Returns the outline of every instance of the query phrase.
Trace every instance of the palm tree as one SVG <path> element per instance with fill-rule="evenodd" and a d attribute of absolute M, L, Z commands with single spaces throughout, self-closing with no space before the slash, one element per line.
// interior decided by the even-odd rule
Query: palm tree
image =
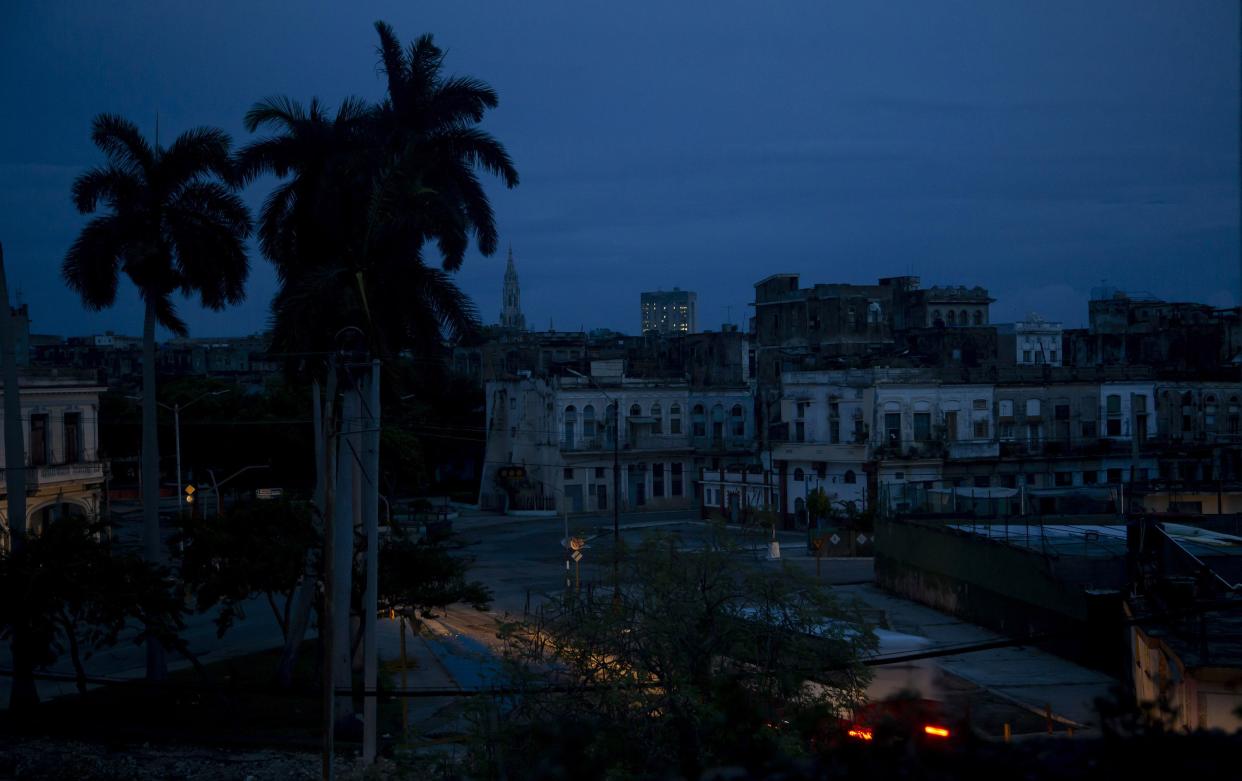
<path fill-rule="evenodd" d="M 272 129 L 277 134 L 251 143 L 239 152 L 239 175 L 244 182 L 268 172 L 286 180 L 269 195 L 259 219 L 260 248 L 276 267 L 282 285 L 273 304 L 273 344 L 279 349 L 313 351 L 328 349 L 332 335 L 351 324 L 367 333 L 381 355 L 412 347 L 427 357 L 443 338 L 468 334 L 478 325 L 475 310 L 445 272 L 460 269 L 472 234 L 482 255 L 493 254 L 498 244 L 495 218 L 476 171 L 498 175 L 509 188 L 518 185 L 518 175 L 503 145 L 477 127 L 487 109 L 498 105 L 496 93 L 480 80 L 441 76 L 444 55 L 429 36 L 421 36 L 404 51 L 387 23 L 376 22 L 389 95 L 373 107 L 357 99 L 346 100 L 331 119 L 316 99 L 306 108 L 288 98 L 270 98 L 255 105 L 244 119 L 248 130 Z M 427 263 L 422 251 L 427 242 L 436 242 L 444 272 Z"/>
<path fill-rule="evenodd" d="M 476 168 L 502 179 L 508 188 L 516 187 L 520 179 L 506 150 L 493 136 L 477 128 L 487 110 L 498 106 L 498 95 L 483 81 L 467 77 L 443 77 L 444 53 L 429 35 L 420 36 L 404 51 L 391 26 L 381 21 L 374 23 L 380 39 L 379 53 L 387 82 L 387 95 L 377 108 L 378 139 L 390 157 L 392 166 L 433 195 L 420 215 L 418 227 L 422 240 L 437 240 L 446 271 L 460 268 L 470 233 L 475 235 L 480 253 L 489 257 L 497 248 L 497 233 L 491 205 L 475 173 Z"/>
<path fill-rule="evenodd" d="M 286 98 L 269 98 L 255 105 L 244 118 L 247 130 L 272 132 L 238 152 L 238 180 L 246 182 L 268 173 L 283 180 L 267 198 L 259 218 L 260 248 L 276 268 L 281 285 L 273 303 L 273 347 L 277 352 L 319 354 L 335 349 L 334 336 L 351 326 L 366 334 L 376 354 L 389 357 L 410 348 L 426 359 L 435 359 L 443 338 L 466 335 L 477 328 L 478 318 L 472 303 L 454 284 L 449 273 L 460 268 L 472 234 L 482 254 L 491 255 L 498 245 L 495 218 L 476 171 L 498 175 L 510 188 L 518 184 L 517 172 L 502 145 L 477 127 L 487 109 L 497 106 L 497 94 L 482 81 L 441 76 L 443 54 L 428 35 L 418 39 L 404 52 L 388 24 L 376 23 L 388 91 L 386 99 L 374 107 L 351 97 L 332 115 L 315 99 L 307 107 Z M 301 630 L 288 636 L 281 671 L 288 671 L 301 640 Z M 326 527 L 335 511 L 322 483 L 317 495 Z M 426 261 L 423 250 L 430 241 L 438 245 L 441 269 Z M 309 599 L 297 603 L 309 612 Z"/>
<path fill-rule="evenodd" d="M 229 136 L 215 128 L 199 128 L 182 133 L 169 147 L 150 146 L 133 123 L 116 115 L 100 114 L 92 124 L 92 141 L 106 156 L 106 163 L 77 177 L 72 188 L 73 203 L 82 214 L 92 214 L 101 204 L 107 211 L 91 219 L 68 250 L 61 271 L 68 286 L 79 294 L 87 309 L 99 311 L 114 304 L 122 272 L 134 283 L 144 304 L 143 353 L 143 438 L 141 466 L 144 558 L 160 563 L 158 439 L 156 425 L 155 341 L 156 324 L 182 336 L 188 330 L 176 311 L 173 294 L 198 295 L 203 306 L 217 311 L 243 300 L 249 264 L 244 243 L 252 230 L 248 210 L 226 182 L 233 181 Z M 167 670 L 161 645 L 148 642 L 147 673 L 151 679 L 162 678 Z"/>

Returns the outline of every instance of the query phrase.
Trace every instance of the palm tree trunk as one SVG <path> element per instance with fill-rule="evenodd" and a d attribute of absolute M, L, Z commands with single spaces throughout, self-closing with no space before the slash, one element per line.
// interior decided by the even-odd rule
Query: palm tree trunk
<path fill-rule="evenodd" d="M 26 508 L 26 496 L 25 449 L 22 422 L 19 382 L 2 244 L 0 247 L 0 358 L 3 362 L 4 400 L 4 445 L 10 555 L 19 555 L 24 545 L 27 525 Z M 11 643 L 14 676 L 11 688 L 10 711 L 15 714 L 24 713 L 38 704 L 38 691 L 33 677 L 34 669 L 27 646 L 27 632 L 21 628 L 15 628 Z"/>
<path fill-rule="evenodd" d="M 335 613 L 332 627 L 335 658 L 330 661 L 334 678 L 334 686 L 337 691 L 349 690 L 352 686 L 352 653 L 351 632 L 355 521 L 357 516 L 357 463 L 361 407 L 355 381 L 345 392 L 341 417 L 341 434 L 336 443 L 338 455 L 337 463 L 334 523 L 334 567 L 333 580 L 324 586 L 333 590 Z M 338 695 L 335 707 L 335 719 L 338 724 L 352 723 L 354 714 L 353 697 Z"/>
<path fill-rule="evenodd" d="M 156 357 L 155 332 L 157 326 L 153 297 L 146 304 L 144 321 L 142 370 L 143 374 L 142 445 L 141 467 L 143 518 L 143 552 L 145 560 L 158 565 L 162 561 L 159 516 L 159 467 L 155 365 Z M 165 651 L 161 643 L 154 637 L 147 640 L 147 680 L 160 681 L 167 677 L 167 665 Z"/>

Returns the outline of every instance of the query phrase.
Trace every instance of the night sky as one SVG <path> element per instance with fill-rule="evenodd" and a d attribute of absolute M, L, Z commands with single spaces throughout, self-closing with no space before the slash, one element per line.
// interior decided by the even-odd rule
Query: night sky
<path fill-rule="evenodd" d="M 462 2 L 313 3 L 271 2 L 42 2 L 5 2 L 0 10 L 0 228 L 12 288 L 20 288 L 37 333 L 141 332 L 141 312 L 134 289 L 124 286 L 116 308 L 89 314 L 59 281 L 60 261 L 84 220 L 69 203 L 71 180 L 102 157 L 88 141 L 91 118 L 102 111 L 121 113 L 151 133 L 158 112 L 164 140 L 196 124 L 218 125 L 243 142 L 242 115 L 260 97 L 279 93 L 303 100 L 382 96 L 372 21 L 389 20 L 404 41 L 427 31 L 449 52 L 446 71 L 480 77 L 498 89 L 502 104 L 483 125 L 508 146 L 523 180 L 513 192 L 491 183 L 503 247 L 492 259 L 472 253 L 458 279 L 489 323 L 498 319 L 505 244 L 512 243 L 521 278 L 523 308 L 531 327 L 638 329 L 639 291 L 677 286 L 699 292 L 700 328 L 717 328 L 727 317 L 744 324 L 755 281 L 774 272 L 800 272 L 805 282 L 872 282 L 876 277 L 914 273 L 930 284 L 984 285 L 997 298 L 992 319 L 1007 322 L 1033 311 L 1071 326 L 1084 324 L 1089 291 L 1102 283 L 1161 297 L 1232 305 L 1239 287 L 1239 3 L 1235 0 L 828 1 Z M 247 303 L 219 314 L 181 304 L 194 336 L 243 334 L 265 327 L 275 275 L 255 250 Z M 270 181 L 245 194 L 257 208 Z"/>

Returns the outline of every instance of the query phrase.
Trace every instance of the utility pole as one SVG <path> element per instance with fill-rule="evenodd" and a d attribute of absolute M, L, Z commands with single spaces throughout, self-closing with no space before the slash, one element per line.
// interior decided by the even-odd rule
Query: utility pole
<path fill-rule="evenodd" d="M 5 476 L 7 495 L 10 556 L 20 554 L 25 542 L 27 524 L 24 433 L 22 427 L 20 389 L 2 243 L 0 245 L 0 357 L 3 363 L 4 409 Z M 27 634 L 23 627 L 11 639 L 14 673 L 10 695 L 10 712 L 17 714 L 27 712 L 38 704 L 38 692 L 33 678 L 34 664 L 29 652 Z"/>
<path fill-rule="evenodd" d="M 335 410 L 337 385 L 337 369 L 335 355 L 328 360 L 327 392 L 324 407 L 319 407 L 318 383 L 314 387 L 317 418 L 320 422 L 316 427 L 316 434 L 321 435 L 321 442 L 317 444 L 320 495 L 323 520 L 324 613 L 318 629 L 322 652 L 321 668 L 322 702 L 322 781 L 332 781 L 334 773 L 335 694 L 333 661 L 335 657 L 334 627 L 337 608 L 334 585 L 336 577 L 335 525 L 335 483 L 337 452 L 337 434 Z"/>
<path fill-rule="evenodd" d="M 377 700 L 376 693 L 378 664 L 377 647 L 378 575 L 379 452 L 380 446 L 380 360 L 372 359 L 369 381 L 365 386 L 369 393 L 364 443 L 363 517 L 366 542 L 366 568 L 363 607 L 364 692 L 364 723 L 363 760 L 366 765 L 373 764 L 376 758 L 377 736 Z"/>
<path fill-rule="evenodd" d="M 613 441 L 613 473 L 614 479 L 613 484 L 614 500 L 613 506 L 614 538 L 614 577 L 619 547 L 619 503 L 620 495 L 619 486 L 620 482 L 619 459 L 619 440 L 620 436 L 619 421 L 619 400 L 612 400 L 613 412 L 614 434 Z"/>

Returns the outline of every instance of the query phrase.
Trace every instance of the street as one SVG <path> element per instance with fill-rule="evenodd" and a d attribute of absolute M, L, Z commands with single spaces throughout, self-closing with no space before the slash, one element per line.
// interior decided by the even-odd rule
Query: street
<path fill-rule="evenodd" d="M 388 670 L 397 670 L 392 684 L 404 689 L 475 689 L 495 681 L 498 622 L 507 617 L 521 617 L 566 588 L 565 518 L 520 518 L 466 511 L 454 523 L 453 552 L 474 558 L 470 576 L 491 588 L 495 597 L 488 612 L 457 605 L 425 623 L 425 632 L 405 635 L 406 672 L 401 675 L 401 624 L 395 620 L 380 621 L 379 652 Z M 1033 648 L 1015 647 L 940 657 L 928 661 L 876 667 L 870 694 L 877 699 L 914 686 L 925 696 L 959 703 L 986 734 L 999 734 L 1003 723 L 1013 724 L 1014 733 L 1044 731 L 1049 708 L 1058 724 L 1084 728 L 1095 722 L 1091 701 L 1108 693 L 1112 679 Z M 879 590 L 872 584 L 871 558 L 827 558 L 820 562 L 819 580 L 880 628 L 927 639 L 928 650 L 999 639 L 997 634 Z M 246 605 L 245 614 L 223 639 L 217 638 L 212 614 L 188 616 L 184 638 L 205 663 L 274 647 L 281 643 L 281 633 L 265 600 L 258 598 Z M 686 549 L 709 543 L 714 527 L 683 513 L 623 514 L 619 533 L 624 546 L 634 546 L 650 533 L 668 534 Z M 576 516 L 568 519 L 569 535 L 586 539 L 578 574 L 583 588 L 606 583 L 611 576 L 613 535 L 611 517 Z M 455 697 L 405 700 L 410 733 L 427 739 L 460 731 Z M 126 641 L 87 660 L 88 675 L 111 678 L 138 678 L 144 674 L 143 647 Z M 807 551 L 805 533 L 777 532 L 783 562 L 816 577 L 816 561 Z M 733 530 L 756 567 L 781 566 L 768 558 L 770 533 Z M 45 699 L 74 692 L 71 682 L 40 682 L 40 693 Z M 123 538 L 136 535 L 141 520 L 133 516 L 117 530 Z M 63 659 L 50 672 L 71 675 L 69 659 Z M 172 669 L 188 666 L 188 662 L 170 654 Z M 8 679 L 0 679 L 0 695 L 7 702 Z M 10 665 L 6 645 L 0 665 Z"/>

